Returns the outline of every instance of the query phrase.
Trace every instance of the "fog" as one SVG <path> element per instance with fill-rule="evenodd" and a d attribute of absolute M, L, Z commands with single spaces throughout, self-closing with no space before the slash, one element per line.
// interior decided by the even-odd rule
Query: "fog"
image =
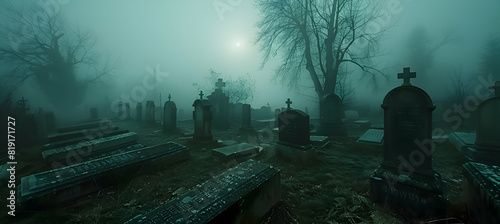
<path fill-rule="evenodd" d="M 68 25 L 90 33 L 97 41 L 94 51 L 101 55 L 101 61 L 108 57 L 116 64 L 116 69 L 101 83 L 88 87 L 84 101 L 78 107 L 87 111 L 92 106 L 129 99 L 134 104 L 134 94 L 138 87 L 150 84 L 148 76 L 156 70 L 158 85 L 147 92 L 144 100 L 154 100 L 158 106 L 161 94 L 163 103 L 170 93 L 178 108 L 191 112 L 193 101 L 198 98 L 199 88 L 209 95 L 214 84 L 205 82 L 210 69 L 223 74 L 223 78 L 233 79 L 249 74 L 255 82 L 254 98 L 244 101 L 256 109 L 268 103 L 273 107 L 284 107 L 287 97 L 293 101 L 292 107 L 303 110 L 307 106 L 313 117 L 317 117 L 317 100 L 309 74 L 304 70 L 297 86 L 288 86 L 272 79 L 275 71 L 281 62 L 280 53 L 261 68 L 263 54 L 255 42 L 258 29 L 254 26 L 260 17 L 254 2 L 249 0 L 233 1 L 124 1 L 73 0 L 69 1 L 56 1 L 58 11 Z M 412 31 L 419 26 L 425 29 L 432 43 L 439 43 L 448 32 L 452 33 L 453 41 L 448 42 L 434 52 L 432 65 L 426 72 L 426 78 L 419 79 L 420 71 L 412 82 L 424 89 L 436 100 L 445 99 L 450 90 L 446 86 L 454 69 L 460 69 L 465 75 L 478 73 L 481 55 L 488 40 L 500 36 L 500 0 L 467 1 L 463 0 L 418 0 L 382 1 L 382 18 L 374 29 L 385 29 L 379 47 L 381 56 L 374 58 L 373 62 L 385 75 L 374 79 L 367 78 L 352 64 L 348 68 L 355 93 L 351 105 L 369 104 L 379 108 L 385 93 L 401 83 L 396 74 L 413 63 L 408 56 L 407 42 Z M 15 101 L 22 96 L 29 99 L 32 108 L 44 107 L 50 110 L 55 109 L 31 81 L 27 80 L 23 86 L 13 91 Z M 81 76 L 86 71 L 77 71 Z"/>

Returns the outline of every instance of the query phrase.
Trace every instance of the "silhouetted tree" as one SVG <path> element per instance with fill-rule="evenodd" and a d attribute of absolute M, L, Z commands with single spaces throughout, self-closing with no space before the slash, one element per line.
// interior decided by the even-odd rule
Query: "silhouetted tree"
<path fill-rule="evenodd" d="M 205 84 L 201 85 L 197 83 L 193 83 L 193 86 L 198 86 L 198 90 L 209 89 L 213 91 L 215 88 L 215 84 L 219 78 L 223 78 L 225 85 L 223 92 L 228 96 L 231 103 L 240 103 L 247 102 L 253 98 L 255 90 L 255 82 L 248 73 L 244 76 L 241 76 L 234 80 L 231 76 L 226 77 L 221 73 L 217 72 L 210 68 L 209 73 L 205 78 Z"/>
<path fill-rule="evenodd" d="M 491 38 L 486 44 L 486 48 L 485 46 L 484 52 L 481 56 L 481 60 L 480 65 L 481 72 L 487 75 L 491 74 L 493 78 L 493 80 L 500 80 L 500 38 Z"/>
<path fill-rule="evenodd" d="M 377 19 L 377 6 L 373 1 L 347 0 L 318 1 L 308 0 L 287 0 L 281 1 L 257 0 L 257 4 L 262 16 L 257 24 L 259 31 L 255 42 L 261 44 L 261 49 L 264 53 L 263 65 L 272 57 L 276 56 L 278 52 L 282 54 L 282 64 L 277 70 L 275 78 L 280 78 L 282 82 L 286 82 L 290 85 L 295 85 L 305 68 L 311 79 L 321 107 L 323 103 L 323 98 L 326 94 L 335 93 L 340 82 L 338 81 L 341 65 L 353 64 L 361 69 L 366 74 L 372 75 L 381 74 L 375 67 L 370 66 L 369 60 L 375 55 L 379 38 L 385 29 L 381 29 L 376 32 L 369 32 L 368 25 Z M 364 43 L 362 48 L 360 43 Z"/>
<path fill-rule="evenodd" d="M 102 77 L 110 73 L 113 69 L 108 60 L 100 61 L 99 56 L 92 51 L 96 41 L 87 33 L 83 33 L 73 29 L 66 24 L 59 13 L 55 13 L 55 9 L 49 10 L 41 6 L 39 2 L 27 1 L 17 6 L 3 2 L 3 17 L 1 25 L 0 57 L 3 73 L 12 85 L 17 86 L 24 84 L 26 80 L 33 79 L 41 90 L 54 105 L 59 108 L 66 108 L 78 105 L 83 101 L 88 84 L 100 82 Z"/>

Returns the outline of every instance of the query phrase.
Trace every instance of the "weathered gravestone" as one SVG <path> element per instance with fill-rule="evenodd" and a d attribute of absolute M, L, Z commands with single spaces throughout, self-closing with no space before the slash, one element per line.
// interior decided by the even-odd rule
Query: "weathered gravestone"
<path fill-rule="evenodd" d="M 125 119 L 131 119 L 130 112 L 130 103 L 126 102 L 128 103 L 125 103 Z"/>
<path fill-rule="evenodd" d="M 123 105 L 122 101 L 119 101 L 117 107 L 118 118 L 122 119 L 123 117 Z"/>
<path fill-rule="evenodd" d="M 142 103 L 137 103 L 136 108 L 136 120 L 138 121 L 142 121 L 142 114 L 143 110 Z"/>
<path fill-rule="evenodd" d="M 315 157 L 315 151 L 310 141 L 310 136 L 309 115 L 299 110 L 290 109 L 291 102 L 289 98 L 286 102 L 289 108 L 285 111 L 280 113 L 278 117 L 279 140 L 276 145 L 276 149 L 281 156 L 286 159 L 295 162 L 311 162 Z"/>
<path fill-rule="evenodd" d="M 98 119 L 98 113 L 97 108 L 93 107 L 91 108 L 90 109 L 90 119 Z"/>
<path fill-rule="evenodd" d="M 242 124 L 239 130 L 243 133 L 252 133 L 254 130 L 251 124 L 251 108 L 250 104 L 243 104 L 242 107 L 241 114 L 242 112 L 241 121 Z"/>
<path fill-rule="evenodd" d="M 382 129 L 368 129 L 357 141 L 357 143 L 364 144 L 379 146 L 382 146 L 384 137 L 384 130 Z"/>
<path fill-rule="evenodd" d="M 473 221 L 480 223 L 500 223 L 500 167 L 473 162 L 469 162 L 463 165 L 463 173 L 465 177 L 463 196 L 464 195 L 463 199 L 467 205 L 467 208 L 472 212 L 470 213 Z"/>
<path fill-rule="evenodd" d="M 130 178 L 131 173 L 138 170 L 144 165 L 148 166 L 153 165 L 163 167 L 189 158 L 189 151 L 185 146 L 172 142 L 153 146 L 136 148 L 132 150 L 109 156 L 104 157 L 81 163 L 35 174 L 30 175 L 22 178 L 18 189 L 18 203 L 24 207 L 42 207 L 51 208 L 100 190 L 102 187 L 112 184 L 123 179 Z"/>
<path fill-rule="evenodd" d="M 443 215 L 445 204 L 445 200 L 442 194 L 442 184 L 440 175 L 432 169 L 432 154 L 435 146 L 432 140 L 431 132 L 432 126 L 432 112 L 435 108 L 428 94 L 423 90 L 410 84 L 408 78 L 415 77 L 415 73 L 410 73 L 409 68 L 405 68 L 403 73 L 398 74 L 398 78 L 404 78 L 404 84 L 390 91 L 383 100 L 382 108 L 384 109 L 384 159 L 381 165 L 370 179 L 371 195 L 376 202 L 384 202 L 398 212 L 413 217 L 426 218 Z"/>
<path fill-rule="evenodd" d="M 200 94 L 200 99 L 195 100 L 193 104 L 194 109 L 193 113 L 194 125 L 194 131 L 193 140 L 198 141 L 213 141 L 211 131 L 212 113 L 211 108 L 212 106 L 209 100 L 203 99 L 203 93 L 201 90 Z"/>
<path fill-rule="evenodd" d="M 346 135 L 342 121 L 343 113 L 342 104 L 342 100 L 335 94 L 327 94 L 321 99 L 320 106 L 320 123 L 318 127 L 318 133 L 325 136 L 344 136 Z"/>
<path fill-rule="evenodd" d="M 478 107 L 479 117 L 479 122 L 476 134 L 476 139 L 475 146 L 468 148 L 470 158 L 473 160 L 494 165 L 500 165 L 500 80 L 492 88 L 495 92 L 495 96 L 482 102 Z"/>
<path fill-rule="evenodd" d="M 249 160 L 236 166 L 213 178 L 180 196 L 166 203 L 161 204 L 156 208 L 136 216 L 129 220 L 126 224 L 141 223 L 234 223 L 261 223 L 265 218 L 266 213 L 281 199 L 281 187 L 279 170 L 267 165 L 253 160 Z"/>
<path fill-rule="evenodd" d="M 211 104 L 212 105 L 213 127 L 217 129 L 221 129 L 223 130 L 228 128 L 229 126 L 228 114 L 229 108 L 229 97 L 225 95 L 222 91 L 222 87 L 224 87 L 226 83 L 221 81 L 223 80 L 219 78 L 217 83 L 214 85 L 216 85 L 216 89 L 215 90 L 211 95 L 207 97 Z"/>
<path fill-rule="evenodd" d="M 172 101 L 171 100 L 171 96 L 169 93 L 168 100 L 164 105 L 163 122 L 163 131 L 166 132 L 171 132 L 176 130 L 177 128 L 177 109 L 176 104 Z"/>
<path fill-rule="evenodd" d="M 147 123 L 154 124 L 155 122 L 155 105 L 154 101 L 147 101 L 146 104 L 146 109 L 145 120 Z"/>

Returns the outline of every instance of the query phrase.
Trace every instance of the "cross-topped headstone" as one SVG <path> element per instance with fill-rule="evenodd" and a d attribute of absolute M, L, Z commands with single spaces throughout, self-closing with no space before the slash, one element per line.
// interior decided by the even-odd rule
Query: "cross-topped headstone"
<path fill-rule="evenodd" d="M 22 111 L 27 111 L 30 109 L 26 106 L 26 102 L 28 101 L 30 100 L 28 100 L 23 97 L 22 97 L 21 101 L 20 99 L 18 105 L 19 109 L 24 110 Z"/>
<path fill-rule="evenodd" d="M 416 72 L 410 72 L 410 68 L 408 67 L 407 67 L 403 69 L 403 73 L 398 73 L 398 79 L 403 79 L 403 85 L 411 85 L 410 80 L 412 78 L 416 78 Z"/>
<path fill-rule="evenodd" d="M 500 81 L 496 81 L 494 86 L 489 87 L 489 88 L 494 90 L 495 92 L 495 97 L 500 97 Z"/>
<path fill-rule="evenodd" d="M 292 100 L 291 102 L 289 97 L 285 103 L 287 104 L 287 110 L 288 110 L 292 109 L 290 108 L 290 104 L 292 104 Z"/>
<path fill-rule="evenodd" d="M 216 88 L 220 90 L 222 90 L 222 87 L 225 87 L 225 82 L 221 81 L 224 79 L 220 78 L 219 78 L 217 82 L 215 84 Z"/>
<path fill-rule="evenodd" d="M 203 94 L 204 96 L 203 91 L 200 91 L 200 95 L 199 93 L 200 99 L 203 99 Z"/>
<path fill-rule="evenodd" d="M 169 94 L 168 97 L 168 101 L 171 101 L 171 94 Z"/>

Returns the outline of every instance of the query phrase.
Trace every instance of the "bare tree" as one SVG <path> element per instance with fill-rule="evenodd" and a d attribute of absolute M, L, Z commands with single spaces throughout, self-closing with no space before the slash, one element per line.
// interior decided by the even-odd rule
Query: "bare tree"
<path fill-rule="evenodd" d="M 99 55 L 93 52 L 96 41 L 90 35 L 71 28 L 65 23 L 60 14 L 53 11 L 44 9 L 37 1 L 27 1 L 17 6 L 6 3 L 3 8 L 3 21 L 0 27 L 0 32 L 4 38 L 0 41 L 0 60 L 6 77 L 15 87 L 24 84 L 26 80 L 33 79 L 41 90 L 56 107 L 65 108 L 79 105 L 85 96 L 86 89 L 89 84 L 100 82 L 103 77 L 111 72 L 114 67 L 110 66 L 109 59 L 101 61 Z"/>
<path fill-rule="evenodd" d="M 468 76 L 464 74 L 463 73 L 461 68 L 458 69 L 454 69 L 452 74 L 450 76 L 451 82 L 450 93 L 453 103 L 454 103 L 459 105 L 464 103 L 466 97 L 470 95 L 472 83 L 473 83 L 473 76 L 469 75 Z"/>
<path fill-rule="evenodd" d="M 288 82 L 289 86 L 297 83 L 301 74 L 306 70 L 312 81 L 321 108 L 324 103 L 323 97 L 328 94 L 335 93 L 339 83 L 339 77 L 341 66 L 351 64 L 361 69 L 365 75 L 383 75 L 380 71 L 370 65 L 370 59 L 374 57 L 377 51 L 378 41 L 386 28 L 370 32 L 369 24 L 378 19 L 379 8 L 377 2 L 365 0 L 285 0 L 281 1 L 265 0 L 257 0 L 257 4 L 262 16 L 256 27 L 260 29 L 255 43 L 261 43 L 261 49 L 264 53 L 263 66 L 272 57 L 276 56 L 280 52 L 283 58 L 281 66 L 277 70 L 275 78 L 280 78 L 282 82 Z M 320 115 L 320 124 L 324 117 Z"/>
<path fill-rule="evenodd" d="M 205 78 L 205 84 L 201 85 L 197 83 L 193 83 L 193 86 L 198 86 L 198 90 L 207 89 L 214 90 L 215 86 L 214 85 L 219 78 L 224 78 L 225 86 L 223 92 L 228 96 L 231 103 L 237 103 L 246 102 L 252 99 L 254 95 L 255 89 L 255 80 L 252 79 L 248 72 L 245 76 L 241 76 L 234 80 L 231 76 L 226 77 L 221 73 L 217 72 L 210 68 L 209 73 Z"/>

